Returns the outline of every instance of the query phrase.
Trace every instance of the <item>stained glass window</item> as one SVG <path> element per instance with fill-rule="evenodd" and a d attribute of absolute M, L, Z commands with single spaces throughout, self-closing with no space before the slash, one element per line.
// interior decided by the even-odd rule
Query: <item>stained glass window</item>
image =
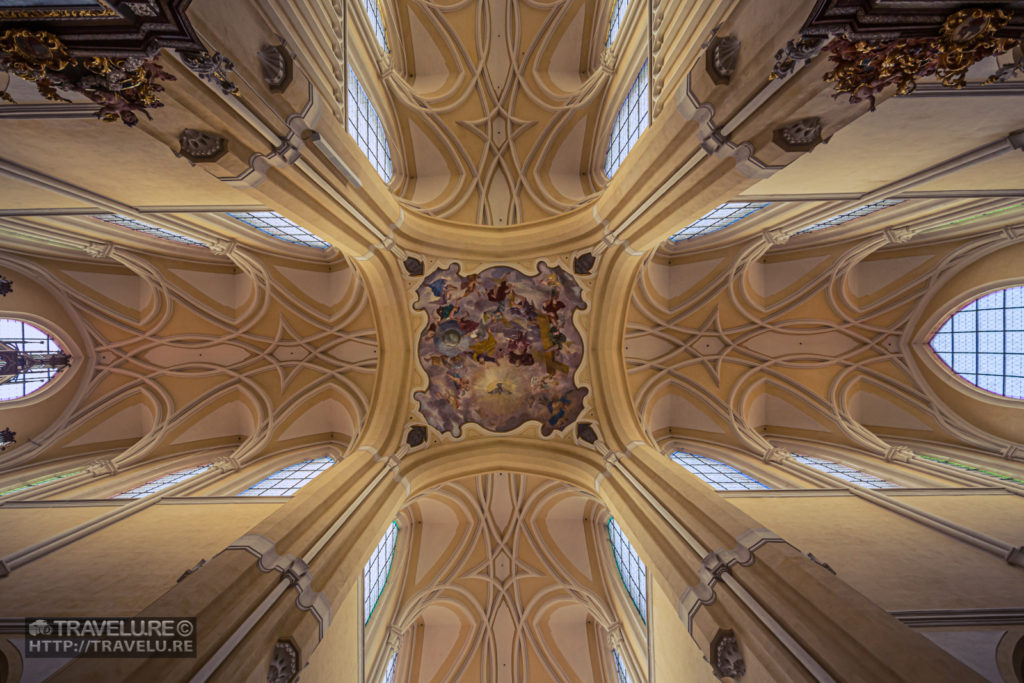
<path fill-rule="evenodd" d="M 392 522 L 389 526 L 387 531 L 378 544 L 363 571 L 364 603 L 364 618 L 367 623 L 384 589 L 390 570 L 395 551 L 398 528 L 397 522 Z"/>
<path fill-rule="evenodd" d="M 728 202 L 721 205 L 671 236 L 668 240 L 674 243 L 718 231 L 740 220 L 769 205 L 767 202 Z"/>
<path fill-rule="evenodd" d="M 862 487 L 875 489 L 884 488 L 900 488 L 899 485 L 889 482 L 879 477 L 864 472 L 851 466 L 815 457 L 794 455 L 795 460 L 813 468 Z"/>
<path fill-rule="evenodd" d="M 986 391 L 1013 399 L 1024 399 L 1024 285 L 992 292 L 972 301 L 951 316 L 928 342 L 940 359 L 955 373 L 972 384 Z"/>
<path fill-rule="evenodd" d="M 397 665 L 398 653 L 392 655 L 380 683 L 394 683 L 395 679 Z"/>
<path fill-rule="evenodd" d="M 642 619 L 646 622 L 647 587 L 646 578 L 646 568 L 620 527 L 614 519 L 610 519 L 607 526 L 609 537 L 617 567 L 628 594 L 636 607 Z"/>
<path fill-rule="evenodd" d="M 618 683 L 632 683 L 626 668 L 617 650 L 613 649 L 612 651 Z"/>
<path fill-rule="evenodd" d="M 18 484 L 4 489 L 0 489 L 0 497 L 32 488 L 44 484 L 76 475 L 85 471 L 83 470 L 72 470 L 65 472 L 59 473 L 35 479 L 22 484 Z"/>
<path fill-rule="evenodd" d="M 383 12 L 378 0 L 361 0 L 378 43 L 385 52 L 389 51 L 386 31 L 383 20 Z"/>
<path fill-rule="evenodd" d="M 393 173 L 391 156 L 381 120 L 350 66 L 348 70 L 347 92 L 348 96 L 347 112 L 348 114 L 347 129 L 384 181 L 388 183 Z"/>
<path fill-rule="evenodd" d="M 1007 481 L 1019 484 L 1024 485 L 1024 479 L 1000 472 L 947 458 L 919 454 L 915 454 L 920 458 L 939 463 L 1002 481 Z"/>
<path fill-rule="evenodd" d="M 614 0 L 611 14 L 608 38 L 606 42 L 606 47 L 613 44 L 617 36 L 628 7 L 629 0 Z"/>
<path fill-rule="evenodd" d="M 12 319 L 0 319 L 0 401 L 19 399 L 39 389 L 70 364 L 70 359 L 53 338 L 43 331 L 28 323 Z"/>
<path fill-rule="evenodd" d="M 156 237 L 189 245 L 198 246 L 206 246 L 201 242 L 167 229 L 162 228 L 128 217 L 116 214 L 95 214 L 92 216 L 106 222 L 114 224 Z"/>
<path fill-rule="evenodd" d="M 710 458 L 680 451 L 670 454 L 670 458 L 681 465 L 717 490 L 760 490 L 767 489 L 767 486 L 732 466 Z"/>
<path fill-rule="evenodd" d="M 241 492 L 239 496 L 293 496 L 297 491 L 334 464 L 334 460 L 330 456 L 308 460 L 283 468 L 249 488 Z"/>
<path fill-rule="evenodd" d="M 801 234 L 839 225 L 855 219 L 875 212 L 888 207 L 902 203 L 905 200 L 885 199 L 862 206 L 854 210 L 837 215 L 796 232 L 796 234 Z"/>
<path fill-rule="evenodd" d="M 211 465 L 205 465 L 181 470 L 163 476 L 148 482 L 132 489 L 113 496 L 116 499 L 135 499 L 144 497 L 196 476 L 210 469 Z"/>
<path fill-rule="evenodd" d="M 276 212 L 270 211 L 248 211 L 242 212 L 228 213 L 228 215 L 261 231 L 277 239 L 290 243 L 322 249 L 328 248 L 330 244 Z"/>
<path fill-rule="evenodd" d="M 605 175 L 610 178 L 614 175 L 649 123 L 648 88 L 648 66 L 645 62 L 619 110 L 613 124 L 604 166 Z"/>

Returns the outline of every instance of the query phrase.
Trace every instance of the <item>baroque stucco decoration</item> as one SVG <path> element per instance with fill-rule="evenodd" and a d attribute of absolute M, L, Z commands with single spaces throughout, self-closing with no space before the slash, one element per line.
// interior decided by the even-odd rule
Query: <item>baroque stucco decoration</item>
<path fill-rule="evenodd" d="M 440 431 L 460 436 L 463 423 L 474 422 L 489 430 L 499 432 L 511 431 L 530 419 L 541 422 L 544 436 L 568 426 L 579 416 L 587 389 L 576 387 L 574 377 L 583 357 L 583 341 L 572 320 L 574 310 L 585 308 L 580 288 L 572 276 L 559 267 L 551 268 L 541 262 L 536 275 L 530 276 L 508 267 L 496 267 L 463 276 L 456 264 L 428 275 L 418 289 L 419 299 L 415 307 L 427 313 L 428 321 L 420 337 L 418 355 L 430 381 L 426 390 L 414 394 L 428 423 Z"/>

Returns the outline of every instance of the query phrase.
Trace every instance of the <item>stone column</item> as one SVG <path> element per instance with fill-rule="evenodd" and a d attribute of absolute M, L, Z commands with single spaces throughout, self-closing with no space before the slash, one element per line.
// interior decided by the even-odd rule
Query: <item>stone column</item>
<path fill-rule="evenodd" d="M 599 493 L 646 563 L 651 580 L 678 599 L 678 615 L 718 676 L 759 680 L 980 681 L 973 671 L 903 624 L 769 530 L 763 528 L 699 480 L 671 462 L 646 443 L 634 442 L 620 453 L 598 445 L 605 453 L 606 473 L 598 478 Z"/>

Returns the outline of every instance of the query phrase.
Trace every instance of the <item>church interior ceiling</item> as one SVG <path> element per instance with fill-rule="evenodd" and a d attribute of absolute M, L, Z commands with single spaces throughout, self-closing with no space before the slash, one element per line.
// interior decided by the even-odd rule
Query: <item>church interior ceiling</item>
<path fill-rule="evenodd" d="M 167 498 L 226 504 L 263 477 L 315 457 L 334 469 L 304 494 L 241 504 L 218 528 L 266 531 L 283 509 L 312 520 L 381 485 L 391 492 L 338 528 L 359 546 L 384 517 L 397 520 L 399 557 L 377 621 L 359 626 L 360 666 L 379 674 L 398 661 L 404 681 L 604 681 L 626 666 L 636 683 L 652 679 L 656 632 L 634 609 L 609 546 L 609 517 L 647 508 L 620 492 L 624 459 L 642 463 L 666 500 L 693 515 L 693 528 L 713 539 L 747 512 L 821 545 L 835 509 L 910 509 L 893 491 L 868 493 L 795 467 L 793 455 L 830 456 L 895 478 L 919 507 L 900 523 L 945 530 L 1009 573 L 1024 563 L 1024 537 L 1002 517 L 968 534 L 942 514 L 978 515 L 964 499 L 1024 495 L 1024 430 L 1019 397 L 996 394 L 951 368 L 932 341 L 954 312 L 991 293 L 1024 285 L 1024 53 L 1019 43 L 1024 2 L 1000 3 L 1006 21 L 956 20 L 949 3 L 842 1 L 629 2 L 618 15 L 614 3 L 585 0 L 147 1 L 82 0 L 67 6 L 0 1 L 0 320 L 21 321 L 51 338 L 50 382 L 0 406 L 0 497 L 0 514 L 55 503 L 53 518 L 1 527 L 0 586 L 29 586 L 9 610 L 26 609 L 36 558 L 59 564 L 77 540 L 58 528 L 66 518 L 87 526 L 136 509 L 114 498 L 156 477 L 210 465 L 226 476 Z M 949 25 L 973 49 L 954 89 L 931 61 L 906 80 L 850 80 L 838 96 L 823 35 L 844 27 L 851 65 L 892 51 L 931 60 Z M 624 527 L 660 553 L 650 585 L 677 571 L 688 586 L 650 597 L 679 618 L 683 591 L 730 573 L 730 564 L 706 581 L 714 542 L 683 568 L 683 542 L 624 517 Z M 722 458 L 759 487 L 687 499 L 646 452 Z M 728 609 L 711 594 L 696 608 L 709 622 L 673 621 L 705 681 L 730 662 L 694 635 Z M 870 562 L 862 557 L 849 583 L 889 611 L 914 611 L 894 578 L 872 587 Z M 167 570 L 118 605 L 131 612 L 182 589 Z M 605 163 L 617 124 L 647 116 L 614 170 Z M 0 382 L 16 376 L 13 340 L 0 339 Z M 1024 326 L 1006 331 L 1007 358 L 1024 358 Z M 350 118 L 354 78 L 375 117 Z M 354 575 L 366 557 L 338 559 L 333 577 Z M 80 574 L 116 585 L 122 566 Z M 791 521 L 796 510 L 824 520 L 810 532 Z M 930 593 L 962 596 L 938 575 Z M 913 44 L 878 33 L 896 22 Z M 296 548 L 312 537 L 313 528 L 289 531 Z M 810 489 L 839 501 L 822 513 Z M 367 150 L 361 125 L 383 136 Z M 331 632 L 320 614 L 314 648 Z M 945 486 L 963 499 L 927 499 Z M 620 115 L 630 93 L 643 103 Z"/>

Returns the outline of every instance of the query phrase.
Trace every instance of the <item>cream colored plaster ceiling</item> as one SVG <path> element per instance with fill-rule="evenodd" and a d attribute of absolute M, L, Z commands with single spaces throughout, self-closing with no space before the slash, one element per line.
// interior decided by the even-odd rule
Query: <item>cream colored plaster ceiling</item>
<path fill-rule="evenodd" d="M 612 594 L 625 595 L 614 569 L 601 505 L 589 496 L 560 482 L 498 472 L 451 482 L 415 498 L 402 514 L 412 535 L 393 627 L 402 633 L 399 668 L 407 681 L 521 682 L 608 681 L 615 678 L 607 643 L 607 630 L 618 628 L 619 620 Z"/>
<path fill-rule="evenodd" d="M 395 4 L 401 32 L 399 43 L 409 75 L 387 80 L 407 155 L 408 177 L 399 179 L 396 190 L 411 206 L 436 216 L 489 225 L 509 225 L 564 212 L 590 199 L 604 181 L 593 174 L 593 151 L 596 122 L 605 105 L 602 97 L 612 71 L 600 65 L 608 8 L 602 3 L 568 0 L 551 3 L 520 2 L 513 0 L 476 0 L 458 3 L 437 3 L 415 0 Z"/>
<path fill-rule="evenodd" d="M 780 171 L 743 192 L 741 196 L 798 195 L 864 193 L 1001 138 L 1024 127 L 1024 113 L 1019 96 L 980 96 L 953 92 L 943 97 L 892 97 L 880 104 L 876 111 L 860 118 L 839 131 L 829 140 Z M 935 182 L 933 186 L 913 189 L 1020 189 L 1020 178 L 1024 176 L 1024 153 L 1018 153 L 979 165 L 961 173 Z"/>
<path fill-rule="evenodd" d="M 757 253 L 759 238 L 740 245 L 687 253 L 665 248 L 652 259 L 634 289 L 625 342 L 625 358 L 635 403 L 655 440 L 677 437 L 760 453 L 778 439 L 882 452 L 891 444 L 982 449 L 999 454 L 1024 437 L 1012 401 L 979 401 L 981 392 L 962 387 L 927 345 L 930 335 L 947 316 L 965 303 L 966 294 L 995 281 L 1020 282 L 1020 241 L 1001 229 L 966 237 L 934 238 L 913 246 L 888 244 L 875 233 L 851 236 L 822 246 L 794 246 Z"/>
<path fill-rule="evenodd" d="M 44 176 L 59 178 L 61 182 L 131 206 L 252 206 L 252 198 L 199 168 L 194 168 L 165 145 L 140 129 L 102 124 L 91 117 L 82 119 L 38 120 L 3 120 L 3 158 Z M 70 205 L 67 198 L 54 199 L 53 192 L 38 185 L 28 189 L 22 183 L 10 182 L 6 173 L 0 185 L 0 208 L 38 208 Z"/>
<path fill-rule="evenodd" d="M 115 247 L 110 261 L 21 256 L 16 263 L 0 257 L 1 270 L 15 281 L 20 301 L 48 318 L 56 336 L 73 355 L 73 366 L 54 385 L 54 392 L 78 392 L 63 415 L 64 401 L 4 406 L 5 420 L 17 426 L 20 449 L 5 456 L 6 467 L 45 466 L 66 459 L 108 458 L 120 470 L 172 456 L 226 447 L 239 464 L 305 446 L 321 445 L 340 453 L 366 420 L 377 364 L 377 337 L 360 278 L 343 260 L 314 262 L 236 249 L 234 265 L 207 255 L 180 259 Z"/>

